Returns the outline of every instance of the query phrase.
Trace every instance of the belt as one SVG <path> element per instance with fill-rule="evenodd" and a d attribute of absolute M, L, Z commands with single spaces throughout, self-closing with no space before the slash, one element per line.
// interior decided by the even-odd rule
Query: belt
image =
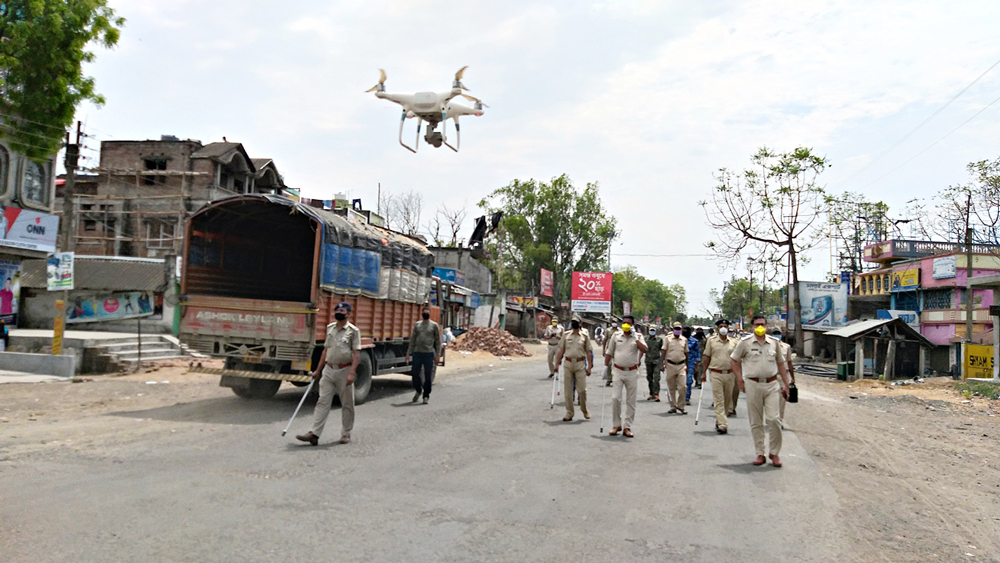
<path fill-rule="evenodd" d="M 571 362 L 582 361 L 586 360 L 586 357 L 580 357 L 578 358 L 566 358 L 566 360 Z"/>
<path fill-rule="evenodd" d="M 631 371 L 635 370 L 640 366 L 637 364 L 628 368 L 620 366 L 614 363 L 614 367 L 622 371 Z"/>
<path fill-rule="evenodd" d="M 328 366 L 332 367 L 336 366 L 336 369 L 342 369 L 346 367 L 352 366 L 352 362 L 350 362 L 342 364 L 335 364 L 328 362 L 327 363 Z"/>
<path fill-rule="evenodd" d="M 778 376 L 772 376 L 768 378 L 767 378 L 762 381 L 761 378 L 745 378 L 754 381 L 758 383 L 770 383 L 776 380 Z"/>
<path fill-rule="evenodd" d="M 709 368 L 709 372 L 710 371 L 717 373 L 725 374 L 726 373 L 732 373 L 732 371 L 730 370 L 720 370 Z"/>
<path fill-rule="evenodd" d="M 675 365 L 684 365 L 687 363 L 684 361 L 677 361 L 677 362 L 667 359 L 669 360 L 665 360 L 670 364 Z"/>

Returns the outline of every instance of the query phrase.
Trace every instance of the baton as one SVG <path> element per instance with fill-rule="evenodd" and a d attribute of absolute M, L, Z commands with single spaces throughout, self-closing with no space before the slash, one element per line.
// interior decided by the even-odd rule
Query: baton
<path fill-rule="evenodd" d="M 558 379 L 558 370 L 557 373 L 553 375 L 553 384 L 551 397 L 550 402 L 550 409 L 554 408 L 554 404 L 555 400 L 557 383 Z"/>
<path fill-rule="evenodd" d="M 293 421 L 297 414 L 301 408 L 306 398 L 309 394 L 316 380 L 311 378 L 310 382 L 291 418 L 283 431 L 282 430 L 281 436 L 285 436 Z"/>
<path fill-rule="evenodd" d="M 695 421 L 695 425 L 698 425 L 698 420 L 700 416 L 700 413 L 702 405 L 702 400 L 704 391 L 705 383 L 703 382 L 701 387 Z"/>

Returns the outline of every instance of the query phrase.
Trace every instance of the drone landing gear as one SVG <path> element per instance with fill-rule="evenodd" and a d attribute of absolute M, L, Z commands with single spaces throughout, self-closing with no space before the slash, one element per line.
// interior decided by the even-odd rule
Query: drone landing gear
<path fill-rule="evenodd" d="M 420 132 L 422 122 L 421 118 L 417 117 L 417 126 L 416 137 L 414 147 L 407 146 L 402 138 L 403 128 L 407 117 L 407 113 L 404 109 L 401 119 L 399 133 L 399 143 L 405 148 L 411 152 L 416 153 L 419 146 Z"/>
<path fill-rule="evenodd" d="M 443 141 L 446 146 L 456 152 L 460 151 L 459 150 L 460 144 L 460 127 L 457 115 L 453 118 L 455 122 L 456 140 L 455 146 L 453 146 L 447 142 L 446 134 Z M 442 132 L 445 133 L 446 131 L 446 121 L 442 121 Z"/>

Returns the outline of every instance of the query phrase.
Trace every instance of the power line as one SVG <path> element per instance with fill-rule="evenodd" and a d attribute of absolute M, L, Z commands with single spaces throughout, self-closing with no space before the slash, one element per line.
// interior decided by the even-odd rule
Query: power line
<path fill-rule="evenodd" d="M 870 167 L 906 140 L 949 106 L 987 74 L 1000 64 L 1000 60 L 998 60 L 985 71 L 923 121 L 871 161 L 862 167 L 853 174 L 837 185 L 843 185 Z"/>
<path fill-rule="evenodd" d="M 0 113 L 0 118 L 23 121 L 23 122 L 30 123 L 41 126 L 46 127 L 64 132 L 68 131 L 68 128 L 55 126 L 37 121 L 32 120 L 17 116 L 9 115 L 11 114 Z"/>
<path fill-rule="evenodd" d="M 632 254 L 614 253 L 612 257 L 710 257 L 716 255 L 710 254 Z"/>
<path fill-rule="evenodd" d="M 975 114 L 957 127 L 927 147 L 909 159 L 880 177 L 865 185 L 862 189 L 866 188 L 893 173 L 917 158 L 948 137 L 970 122 L 988 109 L 1000 100 L 1000 96 L 988 104 Z"/>

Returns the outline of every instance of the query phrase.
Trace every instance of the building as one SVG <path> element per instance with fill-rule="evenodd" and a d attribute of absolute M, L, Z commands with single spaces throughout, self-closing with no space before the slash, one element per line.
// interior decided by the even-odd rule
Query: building
<path fill-rule="evenodd" d="M 73 195 L 73 239 L 70 248 L 79 254 L 154 258 L 182 254 L 184 220 L 189 214 L 208 202 L 238 194 L 255 193 L 294 195 L 287 187 L 273 160 L 266 158 L 251 158 L 241 143 L 230 142 L 202 143 L 196 140 L 181 140 L 172 136 L 162 136 L 160 140 L 130 141 L 102 141 L 99 166 L 79 181 Z"/>

